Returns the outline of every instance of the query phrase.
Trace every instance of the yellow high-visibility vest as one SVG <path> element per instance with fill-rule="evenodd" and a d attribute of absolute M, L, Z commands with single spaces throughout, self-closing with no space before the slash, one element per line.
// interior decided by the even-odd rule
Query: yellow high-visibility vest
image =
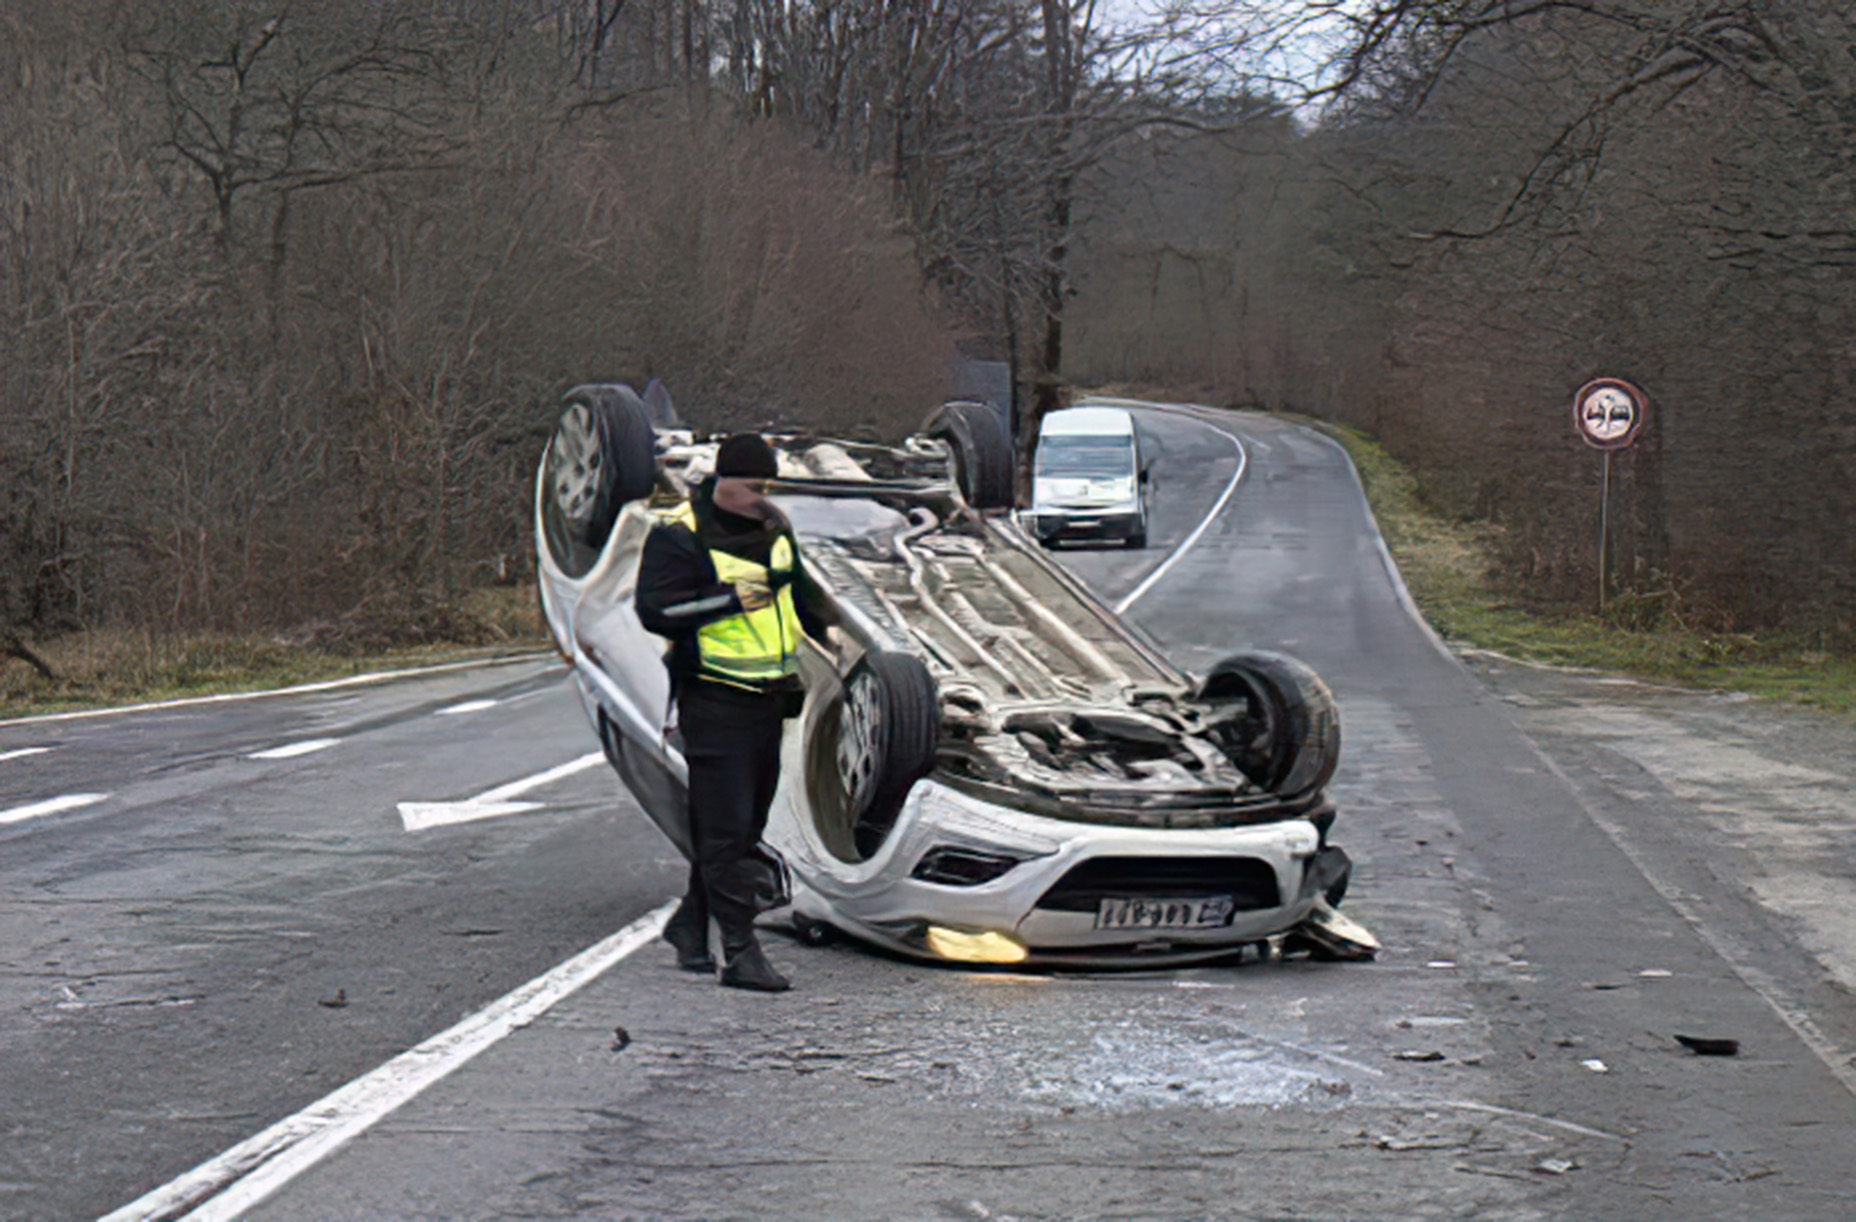
<path fill-rule="evenodd" d="M 797 557 L 788 536 L 781 534 L 771 546 L 768 564 L 763 565 L 718 549 L 708 549 L 719 583 L 734 585 L 749 581 L 767 585 L 775 590 L 774 602 L 765 607 L 728 616 L 700 627 L 696 634 L 701 675 L 728 684 L 758 689 L 797 674 L 797 648 L 803 632 L 796 610 L 791 583 Z M 675 517 L 700 537 L 693 509 L 687 503 Z"/>

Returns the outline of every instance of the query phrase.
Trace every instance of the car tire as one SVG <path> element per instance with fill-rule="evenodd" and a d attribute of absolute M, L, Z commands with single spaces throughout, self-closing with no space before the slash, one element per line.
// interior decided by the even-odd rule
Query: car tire
<path fill-rule="evenodd" d="M 920 432 L 943 440 L 949 445 L 960 491 L 970 506 L 981 511 L 1008 508 L 1014 503 L 1012 442 L 996 412 L 985 404 L 951 401 L 927 415 Z"/>
<path fill-rule="evenodd" d="M 547 454 L 545 514 L 550 546 L 558 563 L 571 577 L 585 574 L 597 559 L 624 504 L 648 496 L 656 479 L 655 437 L 648 410 L 635 392 L 625 385 L 585 385 L 568 392 Z"/>
<path fill-rule="evenodd" d="M 1340 719 L 1332 693 L 1312 669 L 1295 658 L 1259 650 L 1224 659 L 1210 669 L 1200 690 L 1202 700 L 1245 700 L 1247 711 L 1219 732 L 1229 757 L 1253 782 L 1284 797 L 1293 798 L 1318 791 L 1329 781 L 1338 763 L 1340 751 Z"/>
<path fill-rule="evenodd" d="M 1131 550 L 1144 549 L 1147 545 L 1147 536 L 1145 530 L 1126 536 L 1124 546 Z"/>
<path fill-rule="evenodd" d="M 859 660 L 844 678 L 842 689 L 815 736 L 812 763 L 815 789 L 823 812 L 832 812 L 838 825 L 848 827 L 857 857 L 868 859 L 886 839 L 914 782 L 933 769 L 938 739 L 939 713 L 934 681 L 919 657 L 898 651 L 872 651 Z"/>

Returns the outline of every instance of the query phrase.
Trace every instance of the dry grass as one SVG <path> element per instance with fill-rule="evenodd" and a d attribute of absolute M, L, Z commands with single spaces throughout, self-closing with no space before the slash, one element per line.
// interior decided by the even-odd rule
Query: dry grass
<path fill-rule="evenodd" d="M 209 695 L 265 690 L 371 672 L 498 656 L 550 647 L 532 586 L 478 590 L 438 619 L 448 629 L 440 636 L 388 645 L 394 634 L 377 625 L 346 632 L 334 625 L 307 625 L 290 633 L 253 636 L 160 634 L 134 630 L 97 630 L 29 643 L 34 653 L 50 666 L 57 678 L 48 680 L 23 660 L 0 656 L 0 719 Z"/>

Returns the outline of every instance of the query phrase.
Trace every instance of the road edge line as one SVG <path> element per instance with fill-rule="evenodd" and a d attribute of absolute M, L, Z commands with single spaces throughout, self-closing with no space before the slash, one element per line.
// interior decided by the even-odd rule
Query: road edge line
<path fill-rule="evenodd" d="M 1716 932 L 1685 900 L 1679 888 L 1665 881 L 1637 849 L 1621 824 L 1600 810 L 1571 776 L 1518 724 L 1515 730 L 1548 772 L 1560 782 L 1589 821 L 1605 836 L 1672 911 L 1795 1036 L 1826 1066 L 1832 1078 L 1850 1094 L 1856 1097 L 1856 1071 L 1850 1049 L 1841 1046 L 1819 1028 L 1808 1011 L 1779 981 L 1752 964 L 1730 937 Z M 1815 954 L 1804 951 L 1815 962 Z"/>
<path fill-rule="evenodd" d="M 191 1222 L 218 1222 L 235 1219 L 423 1091 L 513 1032 L 533 1022 L 557 1004 L 659 936 L 676 903 L 669 901 L 449 1028 L 181 1176 L 103 1217 L 99 1222 L 158 1222 L 183 1216 Z"/>
<path fill-rule="evenodd" d="M 173 700 L 0 719 L 0 727 L 90 718 L 253 699 L 264 697 L 314 692 L 457 670 L 508 664 L 556 657 L 550 650 L 536 650 L 497 657 L 374 672 L 286 687 L 181 698 Z"/>

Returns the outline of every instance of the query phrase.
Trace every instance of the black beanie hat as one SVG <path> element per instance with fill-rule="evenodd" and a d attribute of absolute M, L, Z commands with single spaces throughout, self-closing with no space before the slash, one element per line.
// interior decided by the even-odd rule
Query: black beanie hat
<path fill-rule="evenodd" d="M 777 475 L 778 463 L 775 451 L 758 433 L 738 433 L 725 438 L 716 450 L 715 475 L 722 478 L 771 479 Z"/>

